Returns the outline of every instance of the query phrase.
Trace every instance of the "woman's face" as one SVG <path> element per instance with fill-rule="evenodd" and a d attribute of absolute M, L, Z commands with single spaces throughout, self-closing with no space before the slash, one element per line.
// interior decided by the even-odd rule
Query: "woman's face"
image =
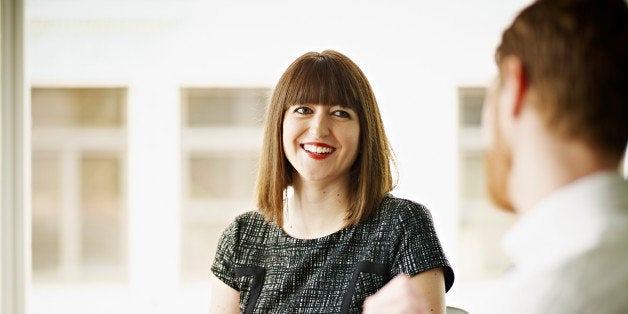
<path fill-rule="evenodd" d="M 302 181 L 313 181 L 328 183 L 345 178 L 349 173 L 358 153 L 360 127 L 357 113 L 351 109 L 338 106 L 332 106 L 316 104 L 314 105 L 306 104 L 290 106 L 285 113 L 283 123 L 283 145 L 285 155 L 298 174 Z"/>

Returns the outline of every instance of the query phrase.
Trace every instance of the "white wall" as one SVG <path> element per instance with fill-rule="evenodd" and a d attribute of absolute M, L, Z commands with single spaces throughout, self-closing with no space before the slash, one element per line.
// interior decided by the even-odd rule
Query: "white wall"
<path fill-rule="evenodd" d="M 132 96 L 129 100 L 129 115 L 168 113 L 163 118 L 178 119 L 177 87 L 190 85 L 272 87 L 289 64 L 303 53 L 314 50 L 335 49 L 347 55 L 363 69 L 375 90 L 388 134 L 398 158 L 400 179 L 395 194 L 423 203 L 430 208 L 443 244 L 455 268 L 457 261 L 457 86 L 484 84 L 495 74 L 493 54 L 502 30 L 529 0 L 383 1 L 305 1 L 274 0 L 269 1 L 197 0 L 31 0 L 27 5 L 29 19 L 28 74 L 35 85 L 98 85 L 128 86 Z M 179 179 L 165 179 L 152 190 L 159 191 L 160 199 L 152 198 L 154 194 L 130 195 L 129 209 L 132 227 L 140 210 L 150 208 L 155 221 L 169 230 L 178 229 L 177 210 L 159 208 L 178 204 Z M 141 160 L 164 151 L 160 161 L 176 163 L 177 136 L 164 134 L 168 140 L 157 146 L 133 146 L 134 141 L 150 140 L 151 131 L 137 129 L 141 124 L 129 127 L 129 167 L 142 166 L 128 171 L 136 179 L 152 169 Z M 151 269 L 141 272 L 147 258 L 132 247 L 141 246 L 131 236 L 131 271 L 140 270 L 139 281 L 150 284 Z M 131 194 L 143 191 L 149 177 L 130 182 Z M 162 239 L 163 247 L 177 253 L 176 240 Z M 168 273 L 162 284 L 176 282 L 176 273 Z M 176 132 L 178 122 L 166 121 L 167 130 Z M 177 262 L 174 258 L 161 263 L 166 266 Z M 152 124 L 152 129 L 161 130 L 160 125 Z M 168 174 L 177 177 L 177 168 Z"/>
<path fill-rule="evenodd" d="M 251 86 L 273 86 L 287 65 L 304 52 L 313 50 L 334 49 L 346 54 L 360 66 L 370 80 L 379 102 L 387 131 L 398 157 L 400 180 L 395 194 L 421 202 L 429 207 L 446 248 L 455 260 L 457 174 L 456 87 L 462 84 L 484 84 L 494 73 L 493 52 L 502 30 L 527 0 L 437 1 L 258 1 L 95 1 L 33 0 L 28 4 L 31 19 L 30 76 L 35 84 L 126 84 L 163 78 L 186 85 Z"/>

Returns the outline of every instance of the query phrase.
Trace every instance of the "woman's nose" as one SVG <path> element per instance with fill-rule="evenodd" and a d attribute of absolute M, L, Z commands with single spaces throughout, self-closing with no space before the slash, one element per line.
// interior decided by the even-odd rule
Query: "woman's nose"
<path fill-rule="evenodd" d="M 329 118 L 325 114 L 319 113 L 314 115 L 310 122 L 309 130 L 310 134 L 317 138 L 321 138 L 329 135 L 330 130 L 329 129 Z"/>

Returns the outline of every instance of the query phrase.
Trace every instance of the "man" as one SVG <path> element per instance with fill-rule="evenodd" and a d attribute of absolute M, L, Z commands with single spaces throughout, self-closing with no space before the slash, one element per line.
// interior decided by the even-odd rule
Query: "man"
<path fill-rule="evenodd" d="M 498 293 L 487 300 L 485 313 L 628 313 L 628 185 L 618 172 L 628 137 L 628 9 L 624 0 L 539 0 L 523 10 L 504 33 L 496 54 L 499 76 L 489 91 L 483 113 L 483 131 L 488 143 L 485 159 L 490 197 L 500 207 L 516 213 L 520 219 L 505 237 L 503 246 L 515 265 L 498 286 Z M 430 312 L 422 306 L 422 296 L 414 294 L 406 276 L 399 276 L 365 302 L 365 313 L 375 313 L 388 307 L 411 313 Z"/>

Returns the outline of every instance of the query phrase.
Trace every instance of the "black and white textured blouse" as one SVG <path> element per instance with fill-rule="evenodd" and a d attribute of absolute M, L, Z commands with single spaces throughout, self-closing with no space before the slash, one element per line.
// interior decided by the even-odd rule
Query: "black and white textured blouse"
<path fill-rule="evenodd" d="M 246 313 L 359 313 L 366 297 L 374 293 L 396 275 L 406 273 L 412 276 L 427 270 L 442 267 L 444 271 L 446 291 L 450 289 L 454 280 L 454 274 L 444 254 L 436 234 L 429 211 L 422 205 L 387 195 L 378 210 L 365 221 L 321 238 L 311 239 L 297 239 L 288 235 L 274 223 L 266 221 L 259 212 L 253 211 L 240 215 L 223 233 L 219 242 L 214 262 L 211 269 L 215 276 L 240 293 L 240 311 Z"/>

